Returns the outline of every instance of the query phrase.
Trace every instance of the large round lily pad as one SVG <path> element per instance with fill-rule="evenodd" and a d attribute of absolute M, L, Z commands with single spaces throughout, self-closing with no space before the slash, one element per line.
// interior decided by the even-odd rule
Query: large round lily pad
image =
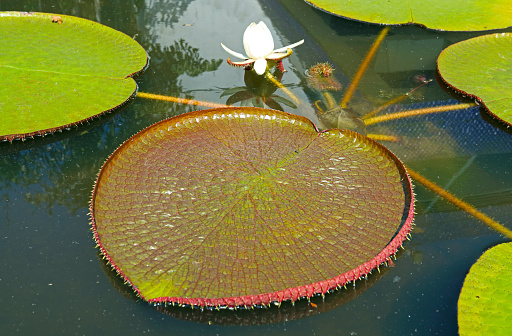
<path fill-rule="evenodd" d="M 456 90 L 476 98 L 481 101 L 494 116 L 512 125 L 512 33 L 496 33 L 477 37 L 454 44 L 443 50 L 438 59 L 438 66 L 439 72 L 443 79 Z"/>
<path fill-rule="evenodd" d="M 140 132 L 120 146 L 103 166 L 96 184 L 91 205 L 92 223 L 95 237 L 103 253 L 113 266 L 135 289 L 141 297 L 150 302 L 168 302 L 201 306 L 255 306 L 307 297 L 333 289 L 368 273 L 394 254 L 410 230 L 413 213 L 410 181 L 398 159 L 381 145 L 352 131 L 334 130 L 319 133 L 308 119 L 278 111 L 255 108 L 224 108 L 184 114 L 158 123 Z"/>
<path fill-rule="evenodd" d="M 346 0 L 307 0 L 306 2 L 332 14 L 357 20 L 381 24 L 420 24 L 432 29 L 452 31 L 476 31 L 506 28 L 512 25 L 512 2 L 508 0 L 412 0 L 405 1 L 395 0 L 366 0 L 362 1 Z"/>
<path fill-rule="evenodd" d="M 70 16 L 38 13 L 0 12 L 0 51 L 0 139 L 8 140 L 52 132 L 73 125 L 120 106 L 136 93 L 137 85 L 131 76 L 143 70 L 147 64 L 147 55 L 144 49 L 130 37 L 116 30 L 88 20 Z"/>
<path fill-rule="evenodd" d="M 486 251 L 472 267 L 464 282 L 458 304 L 458 316 L 459 332 L 461 336 L 474 335 L 509 335 L 512 328 L 512 247 L 512 243 L 505 243 L 496 246 Z"/>

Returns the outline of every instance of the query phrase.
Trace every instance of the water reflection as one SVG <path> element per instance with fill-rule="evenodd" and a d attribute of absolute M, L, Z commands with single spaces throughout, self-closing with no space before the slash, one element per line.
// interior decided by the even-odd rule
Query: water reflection
<path fill-rule="evenodd" d="M 152 307 L 161 313 L 181 319 L 210 325 L 212 324 L 234 326 L 262 325 L 280 323 L 317 315 L 337 308 L 361 295 L 375 284 L 388 273 L 389 267 L 383 266 L 380 269 L 354 283 L 347 284 L 345 288 L 329 292 L 324 296 L 318 295 L 313 297 L 309 300 L 305 299 L 299 300 L 294 303 L 284 302 L 278 306 L 273 304 L 268 307 L 260 307 L 259 309 L 243 308 L 235 310 L 223 309 L 219 310 L 213 309 L 190 309 L 190 307 L 167 305 L 157 305 Z M 122 278 L 106 263 L 99 252 L 98 258 L 104 272 L 112 285 L 121 295 L 130 300 L 145 305 L 150 305 L 141 301 L 130 286 L 123 282 Z M 404 252 L 400 251 L 397 256 Z"/>
<path fill-rule="evenodd" d="M 155 90 L 170 92 L 179 92 L 184 89 L 177 83 L 180 76 L 185 74 L 192 77 L 198 76 L 204 72 L 217 70 L 223 61 L 222 59 L 205 59 L 199 55 L 199 49 L 188 44 L 184 39 L 176 40 L 173 45 L 163 47 L 159 44 L 152 44 L 148 46 L 147 51 L 151 57 L 151 61 L 153 72 L 163 75 L 157 80 L 158 87 L 154 87 Z M 148 44 L 145 40 L 143 43 Z"/>
<path fill-rule="evenodd" d="M 229 96 L 226 101 L 226 105 L 232 105 L 240 103 L 240 106 L 251 106 L 264 108 L 265 107 L 282 111 L 284 111 L 282 104 L 296 110 L 297 106 L 293 102 L 288 99 L 274 93 L 279 88 L 265 76 L 261 76 L 250 70 L 244 70 L 244 80 L 245 86 L 226 89 L 219 97 Z M 273 76 L 279 81 L 281 81 L 284 74 L 281 70 L 276 68 L 273 72 Z"/>
<path fill-rule="evenodd" d="M 149 28 L 149 36 L 158 34 L 158 25 L 163 24 L 167 27 L 174 28 L 174 25 L 178 23 L 179 20 L 183 15 L 189 6 L 194 0 L 180 0 L 176 1 L 172 0 L 163 1 L 159 0 L 140 0 L 142 11 L 144 17 L 143 18 L 144 25 Z"/>
<path fill-rule="evenodd" d="M 266 308 L 250 309 L 224 310 L 219 311 L 206 309 L 204 310 L 174 306 L 157 306 L 155 309 L 162 313 L 184 320 L 206 324 L 212 324 L 234 326 L 244 326 L 274 324 L 287 322 L 313 316 L 333 310 L 355 299 L 369 289 L 383 277 L 386 272 L 386 268 L 382 268 L 380 273 L 373 273 L 368 278 L 357 281 L 355 286 L 348 284 L 346 290 L 345 288 L 327 293 L 325 297 L 319 296 L 313 296 L 309 303 L 307 299 L 298 300 L 293 304 L 290 302 L 283 302 L 280 306 L 272 305 Z"/>

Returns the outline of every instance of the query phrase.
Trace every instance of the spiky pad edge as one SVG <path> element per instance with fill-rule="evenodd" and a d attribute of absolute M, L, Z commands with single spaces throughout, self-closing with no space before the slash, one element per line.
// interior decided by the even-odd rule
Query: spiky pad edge
<path fill-rule="evenodd" d="M 105 114 L 107 114 L 116 111 L 129 104 L 136 97 L 138 90 L 138 86 L 136 82 L 136 87 L 134 91 L 125 101 L 118 105 L 112 108 L 78 121 L 68 124 L 52 128 L 39 130 L 34 132 L 15 134 L 11 134 L 3 136 L 0 136 L 0 141 L 8 141 L 12 143 L 15 140 L 19 140 L 24 141 L 28 138 L 34 139 L 34 137 L 39 136 L 43 137 L 54 133 L 58 131 L 68 130 L 74 127 L 78 127 L 82 124 L 86 123 Z"/>
<path fill-rule="evenodd" d="M 128 278 L 124 273 L 112 260 L 100 240 L 93 214 L 94 206 L 94 196 L 97 186 L 98 179 L 96 179 L 90 204 L 90 212 L 93 237 L 104 258 L 112 267 L 136 293 L 140 298 L 155 305 L 166 304 L 203 308 L 208 307 L 217 309 L 266 307 L 273 303 L 278 305 L 284 301 L 294 302 L 302 298 L 310 298 L 316 295 L 323 295 L 329 292 L 343 287 L 350 282 L 354 282 L 366 276 L 381 265 L 386 263 L 398 250 L 409 235 L 412 228 L 414 217 L 414 204 L 415 200 L 412 182 L 402 162 L 384 146 L 375 141 L 375 146 L 382 147 L 388 154 L 390 159 L 394 161 L 399 169 L 402 177 L 403 183 L 407 183 L 409 200 L 409 212 L 401 228 L 390 242 L 377 256 L 357 267 L 336 277 L 307 285 L 290 288 L 270 293 L 234 297 L 212 298 L 162 297 L 147 300 L 140 291 Z M 181 118 L 207 112 L 212 110 L 201 110 L 180 115 L 173 118 Z M 105 161 L 104 166 L 110 161 L 112 155 Z M 313 127 L 318 131 L 317 127 L 310 121 Z M 293 115 L 297 118 L 301 116 Z"/>

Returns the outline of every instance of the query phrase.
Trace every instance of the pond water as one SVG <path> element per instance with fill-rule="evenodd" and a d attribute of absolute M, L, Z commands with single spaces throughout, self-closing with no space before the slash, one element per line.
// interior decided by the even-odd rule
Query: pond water
<path fill-rule="evenodd" d="M 457 335 L 457 300 L 465 277 L 470 267 L 487 248 L 508 240 L 477 220 L 416 183 L 417 213 L 411 239 L 397 256 L 394 267 L 385 267 L 344 290 L 311 299 L 315 307 L 302 300 L 296 304 L 248 311 L 201 311 L 182 308 L 169 309 L 163 313 L 139 300 L 105 264 L 95 247 L 90 228 L 88 207 L 94 182 L 105 159 L 126 139 L 154 122 L 198 108 L 164 102 L 136 99 L 127 107 L 75 129 L 40 138 L 0 144 L 0 324 L 3 335 L 139 335 L 143 334 L 168 335 Z M 313 105 L 322 95 L 307 85 L 305 70 L 318 62 L 330 62 L 340 83 L 346 87 L 382 27 L 333 17 L 297 0 L 179 0 L 122 0 L 86 1 L 2 0 L 0 10 L 39 11 L 73 15 L 97 21 L 134 37 L 151 55 L 150 67 L 137 79 L 139 91 L 225 103 L 232 89 L 244 86 L 244 70 L 231 67 L 225 62 L 228 56 L 220 46 L 221 42 L 234 50 L 243 51 L 242 34 L 249 23 L 263 20 L 273 33 L 278 47 L 306 39 L 283 64 L 288 69 L 281 80 L 299 99 L 308 102 L 296 110 L 282 104 L 285 111 L 302 115 L 319 122 Z M 368 128 L 368 132 L 401 136 L 401 143 L 384 142 L 404 163 L 506 226 L 512 229 L 512 136 L 496 123 L 488 124 L 486 115 L 476 108 L 381 123 Z M 392 27 L 365 75 L 351 104 L 356 114 L 362 114 L 417 86 L 419 77 L 435 80 L 390 109 L 405 109 L 458 103 L 435 79 L 436 59 L 440 51 L 451 44 L 483 33 L 454 33 L 429 31 L 414 26 Z M 278 89 L 275 94 L 287 99 L 287 95 Z M 336 101 L 342 98 L 341 92 L 333 92 Z"/>

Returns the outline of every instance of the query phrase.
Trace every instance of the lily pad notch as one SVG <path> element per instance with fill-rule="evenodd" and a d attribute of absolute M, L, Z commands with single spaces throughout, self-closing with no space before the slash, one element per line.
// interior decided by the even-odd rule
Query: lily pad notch
<path fill-rule="evenodd" d="M 442 51 L 438 58 L 438 73 L 446 85 L 458 93 L 473 98 L 479 102 L 494 119 L 504 122 L 509 128 L 512 124 L 512 89 L 510 85 L 512 78 L 512 67 L 510 57 L 512 53 L 512 33 L 496 33 L 476 37 L 453 44 Z"/>
<path fill-rule="evenodd" d="M 366 276 L 392 257 L 408 236 L 413 221 L 414 199 L 411 182 L 401 162 L 383 146 L 355 132 L 344 130 L 330 130 L 319 133 L 314 124 L 306 118 L 277 111 L 247 108 L 222 108 L 188 113 L 156 123 L 127 140 L 108 158 L 100 172 L 94 188 L 90 210 L 94 239 L 107 261 L 141 298 L 150 303 L 216 308 L 260 307 L 324 294 Z"/>
<path fill-rule="evenodd" d="M 123 106 L 135 96 L 138 88 L 133 77 L 147 69 L 149 57 L 146 52 L 135 40 L 123 33 L 98 23 L 77 17 L 44 13 L 8 12 L 0 12 L 0 29 L 3 33 L 0 43 L 0 97 L 3 105 L 0 111 L 0 140 L 23 139 L 37 135 L 41 136 L 74 126 Z"/>

